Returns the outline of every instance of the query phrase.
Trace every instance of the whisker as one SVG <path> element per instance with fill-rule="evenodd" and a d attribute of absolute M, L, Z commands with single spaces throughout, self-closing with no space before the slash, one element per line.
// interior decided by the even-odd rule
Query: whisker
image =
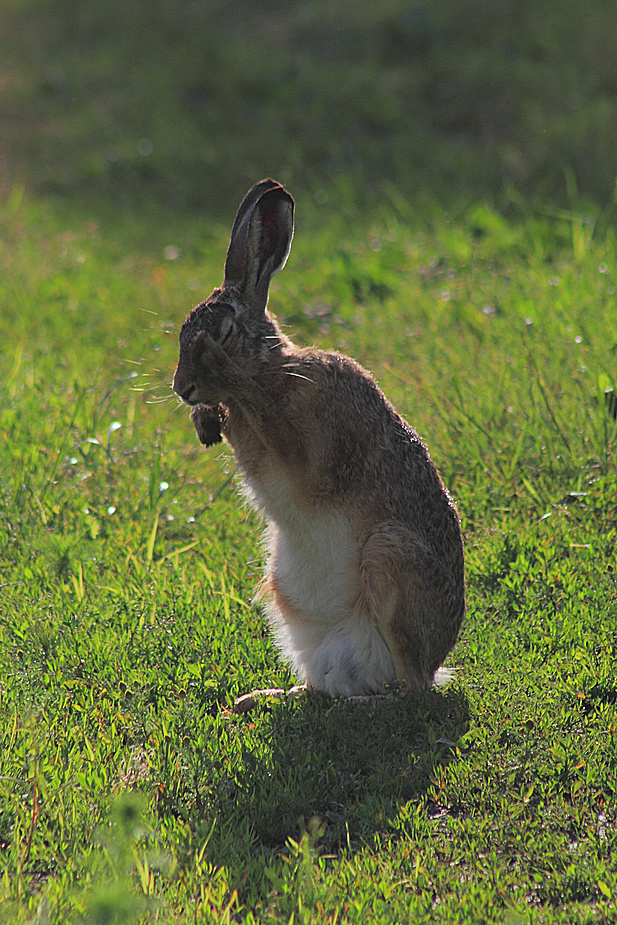
<path fill-rule="evenodd" d="M 146 404 L 165 404 L 165 403 L 169 404 L 174 399 L 169 396 L 156 396 L 156 395 L 146 399 Z"/>
<path fill-rule="evenodd" d="M 313 383 L 316 381 L 306 376 L 293 372 L 286 370 L 285 371 L 285 375 L 294 377 L 306 380 L 307 381 Z"/>
<path fill-rule="evenodd" d="M 309 377 L 293 371 L 291 370 L 289 365 L 284 364 L 273 369 L 266 369 L 262 370 L 257 373 L 258 376 L 269 375 L 278 375 L 282 372 L 286 376 L 291 376 L 305 380 L 314 384 L 315 381 Z"/>

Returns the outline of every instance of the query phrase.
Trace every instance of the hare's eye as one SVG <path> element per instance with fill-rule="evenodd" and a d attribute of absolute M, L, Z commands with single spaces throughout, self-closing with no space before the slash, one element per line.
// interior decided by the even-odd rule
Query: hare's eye
<path fill-rule="evenodd" d="M 220 344 L 222 345 L 228 341 L 231 337 L 234 332 L 235 328 L 233 323 L 229 318 L 223 325 L 221 333 L 221 337 Z"/>

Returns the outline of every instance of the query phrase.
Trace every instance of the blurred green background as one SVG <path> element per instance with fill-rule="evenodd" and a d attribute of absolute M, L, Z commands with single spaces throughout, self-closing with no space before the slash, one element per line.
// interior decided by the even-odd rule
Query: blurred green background
<path fill-rule="evenodd" d="M 381 199 L 412 201 L 421 212 L 425 203 L 466 204 L 481 197 L 506 209 L 521 196 L 533 205 L 610 207 L 617 173 L 617 4 L 612 0 L 313 0 L 61 0 L 4 0 L 0 13 L 0 162 L 4 187 L 20 182 L 37 194 L 51 194 L 125 211 L 161 208 L 184 212 L 207 209 L 227 219 L 247 186 L 269 174 L 322 202 L 347 203 L 361 210 Z"/>

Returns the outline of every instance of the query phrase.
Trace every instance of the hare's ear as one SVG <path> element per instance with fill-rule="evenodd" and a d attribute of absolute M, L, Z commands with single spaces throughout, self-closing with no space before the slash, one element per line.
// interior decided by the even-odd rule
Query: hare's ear
<path fill-rule="evenodd" d="M 283 187 L 271 180 L 264 180 L 251 189 L 241 204 L 234 223 L 225 266 L 225 286 L 240 286 L 250 303 L 259 311 L 263 311 L 267 302 L 268 290 L 272 276 L 284 267 L 291 245 L 293 234 L 293 219 L 294 203 L 292 198 Z"/>

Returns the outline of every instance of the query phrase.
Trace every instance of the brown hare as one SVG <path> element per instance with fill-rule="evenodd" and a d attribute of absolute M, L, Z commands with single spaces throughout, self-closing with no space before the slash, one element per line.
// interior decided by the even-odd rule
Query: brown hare
<path fill-rule="evenodd" d="M 410 690 L 431 687 L 438 669 L 456 641 L 465 608 L 463 547 L 458 515 L 422 440 L 390 404 L 370 374 L 353 360 L 338 353 L 294 346 L 267 309 L 270 280 L 286 263 L 293 235 L 294 200 L 280 184 L 266 179 L 249 190 L 236 215 L 226 260 L 224 285 L 191 311 L 181 328 L 179 360 L 172 389 L 189 405 L 199 439 L 208 446 L 225 438 L 232 446 L 248 500 L 266 519 L 267 568 L 262 592 L 281 652 L 309 689 L 345 697 L 382 693 L 388 685 L 399 680 Z"/>

